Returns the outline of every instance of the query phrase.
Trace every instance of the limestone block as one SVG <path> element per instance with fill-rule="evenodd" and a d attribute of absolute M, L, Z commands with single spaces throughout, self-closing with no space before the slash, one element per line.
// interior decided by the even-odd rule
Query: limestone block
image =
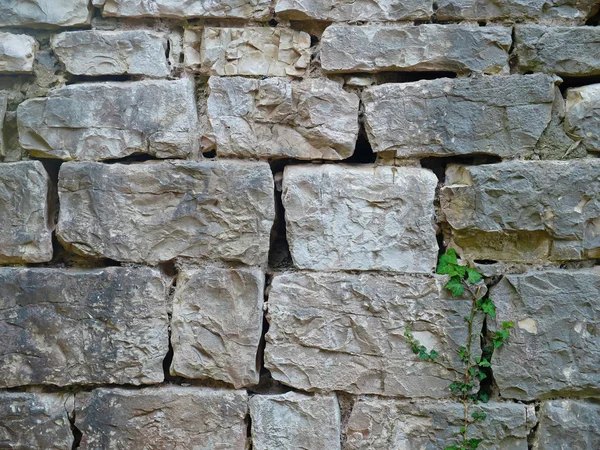
<path fill-rule="evenodd" d="M 125 449 L 178 449 L 211 450 L 217 449 L 236 450 L 245 450 L 247 429 L 245 418 L 247 411 L 247 395 L 245 391 L 192 387 L 163 386 L 136 390 L 100 388 L 87 393 L 77 394 L 75 405 L 75 425 L 83 433 L 80 450 Z"/>
<path fill-rule="evenodd" d="M 338 22 L 353 21 L 384 21 L 407 20 L 428 20 L 433 13 L 432 2 L 427 0 L 410 0 L 400 2 L 396 0 L 357 0 L 350 2 L 346 0 L 277 0 L 275 11 L 279 17 L 290 20 L 317 20 Z"/>
<path fill-rule="evenodd" d="M 200 50 L 201 69 L 205 74 L 224 76 L 238 75 L 253 76 L 286 76 L 303 77 L 310 61 L 310 34 L 285 28 L 261 27 L 231 28 L 220 28 L 206 27 L 203 32 Z"/>
<path fill-rule="evenodd" d="M 448 278 L 438 275 L 388 275 L 369 273 L 352 274 L 336 272 L 287 272 L 275 275 L 269 297 L 267 318 L 271 327 L 266 335 L 265 365 L 276 380 L 299 389 L 310 391 L 344 391 L 354 394 L 375 394 L 389 396 L 422 397 L 442 398 L 450 395 L 449 386 L 455 379 L 454 373 L 435 364 L 421 361 L 414 355 L 403 334 L 407 325 L 411 327 L 416 338 L 429 349 L 434 349 L 440 354 L 438 361 L 449 367 L 461 367 L 456 350 L 467 343 L 467 331 L 463 317 L 470 313 L 470 302 L 452 297 L 444 287 Z M 474 327 L 481 327 L 481 319 L 477 316 Z"/>
<path fill-rule="evenodd" d="M 102 269 L 85 270 L 6 268 L 0 269 L 0 374 L 0 387 L 48 384 L 57 385 L 113 383 L 140 385 L 164 381 L 162 362 L 168 351 L 167 283 L 158 270 L 149 268 L 110 267 Z"/>
<path fill-rule="evenodd" d="M 434 226 L 434 196 L 438 178 L 427 169 L 383 166 L 317 165 L 294 165 L 285 167 L 283 182 L 283 203 L 285 210 L 287 237 L 295 266 L 302 269 L 323 270 L 373 270 L 430 273 L 436 265 L 438 249 Z"/>
<path fill-rule="evenodd" d="M 260 371 L 257 365 L 257 353 L 262 334 L 264 290 L 265 277 L 261 271 L 253 269 L 224 269 L 211 267 L 203 269 L 184 269 L 179 272 L 174 299 L 171 326 L 171 338 L 174 354 L 170 371 L 172 375 L 201 379 L 209 378 L 228 382 L 236 388 L 258 384 Z"/>
<path fill-rule="evenodd" d="M 90 23 L 92 13 L 88 6 L 88 0 L 2 0 L 0 3 L 0 27 L 49 27 L 61 26 L 65 27 L 86 25 Z"/>
<path fill-rule="evenodd" d="M 543 72 L 552 73 L 562 76 L 588 76 L 600 74 L 600 28 L 591 26 L 587 27 L 549 27 L 541 25 L 515 25 L 515 47 L 518 58 L 518 70 L 526 72 Z"/>
<path fill-rule="evenodd" d="M 597 368 L 600 357 L 600 342 L 596 333 L 600 325 L 600 271 L 587 269 L 575 270 L 561 270 L 557 269 L 516 275 L 506 275 L 491 291 L 491 297 L 496 304 L 497 320 L 495 327 L 501 326 L 502 321 L 512 321 L 516 324 L 508 344 L 494 353 L 494 376 L 502 397 L 526 400 L 570 395 L 587 396 L 600 394 L 600 373 Z"/>
<path fill-rule="evenodd" d="M 193 80 L 182 79 L 174 81 L 158 80 L 123 82 L 84 83 L 71 85 L 50 91 L 47 98 L 38 98 L 25 101 L 17 108 L 20 144 L 34 156 L 70 160 L 100 160 L 121 158 L 138 153 L 146 153 L 161 158 L 180 158 L 193 157 L 199 147 L 197 129 L 198 123 Z"/>
<path fill-rule="evenodd" d="M 73 409 L 73 394 L 2 392 L 0 396 L 0 447 L 14 449 L 70 450 L 73 445 L 73 436 L 69 419 Z"/>
<path fill-rule="evenodd" d="M 511 45 L 511 28 L 499 27 L 469 27 L 458 25 L 425 24 L 418 26 L 382 25 L 351 26 L 341 25 L 330 25 L 323 34 L 322 39 L 321 63 L 324 71 L 335 73 L 393 71 L 448 71 L 460 73 L 481 72 L 488 74 L 509 74 L 508 51 Z"/>
<path fill-rule="evenodd" d="M 0 159 L 4 157 L 7 152 L 5 140 L 3 134 L 4 122 L 7 110 L 8 98 L 8 93 L 6 92 L 0 91 Z"/>
<path fill-rule="evenodd" d="M 59 177 L 59 194 L 61 209 L 57 230 L 58 238 L 67 249 L 86 256 L 111 258 L 118 261 L 155 263 L 179 257 L 202 258 L 225 261 L 238 261 L 252 266 L 266 263 L 271 229 L 274 219 L 274 191 L 272 174 L 268 164 L 240 161 L 176 162 L 172 161 L 130 165 L 93 163 L 67 163 L 62 165 Z"/>
<path fill-rule="evenodd" d="M 235 77 L 212 77 L 209 81 L 210 91 L 208 102 L 208 113 L 216 139 L 218 154 L 223 156 L 246 157 L 291 157 L 301 159 L 323 159 L 339 160 L 352 156 L 358 134 L 359 97 L 355 94 L 344 91 L 341 85 L 328 79 L 307 79 L 296 83 L 282 78 L 271 78 L 263 80 Z"/>
<path fill-rule="evenodd" d="M 600 257 L 600 160 L 592 159 L 566 161 L 515 161 L 479 166 L 467 166 L 451 165 L 446 169 L 446 184 L 441 190 L 440 201 L 445 220 L 452 229 L 452 246 L 456 248 L 463 257 L 468 259 L 531 262 L 574 260 Z"/>
<path fill-rule="evenodd" d="M 323 395 L 307 395 L 294 392 L 289 392 L 281 395 L 256 395 L 250 398 L 249 403 L 250 414 L 252 422 L 252 439 L 253 449 L 258 450 L 288 449 L 315 449 L 340 450 L 340 408 L 335 394 Z"/>
<path fill-rule="evenodd" d="M 474 153 L 492 154 L 502 157 L 532 157 L 535 146 L 551 119 L 555 78 L 550 76 L 539 74 L 530 76 L 519 75 L 473 78 L 425 80 L 411 83 L 387 84 L 367 88 L 363 95 L 367 133 L 374 152 L 395 151 L 398 157 L 464 155 Z"/>
<path fill-rule="evenodd" d="M 52 242 L 48 203 L 48 195 L 50 179 L 42 164 L 36 160 L 26 162 L 4 163 L 0 164 L 0 264 L 8 264 L 37 263 L 50 261 L 53 255 Z"/>
<path fill-rule="evenodd" d="M 566 127 L 569 135 L 575 139 L 580 140 L 588 151 L 596 152 L 600 152 L 600 83 L 576 88 L 567 89 L 566 114 Z"/>
<path fill-rule="evenodd" d="M 169 75 L 170 71 L 166 57 L 167 41 L 165 34 L 143 30 L 121 31 L 101 31 L 94 30 L 69 32 L 54 35 L 51 42 L 54 53 L 65 66 L 68 72 L 77 75 L 95 76 L 128 74 L 160 78 Z M 175 103 L 179 103 L 179 99 L 171 99 Z"/>
<path fill-rule="evenodd" d="M 33 65 L 35 56 L 36 42 L 34 38 L 30 36 L 22 34 L 15 34 L 0 32 L 0 74 L 7 73 L 28 73 L 33 72 Z"/>

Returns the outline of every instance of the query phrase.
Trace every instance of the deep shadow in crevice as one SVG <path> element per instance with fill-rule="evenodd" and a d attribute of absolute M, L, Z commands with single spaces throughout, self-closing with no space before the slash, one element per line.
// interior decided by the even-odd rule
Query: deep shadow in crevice
<path fill-rule="evenodd" d="M 293 266 L 287 238 L 287 234 L 285 218 L 285 212 L 282 199 L 282 191 L 283 171 L 285 167 L 290 162 L 285 160 L 275 160 L 270 163 L 271 169 L 274 177 L 275 193 L 275 219 L 271 232 L 269 253 L 268 262 L 270 268 L 279 270 L 289 268 Z"/>
<path fill-rule="evenodd" d="M 471 155 L 459 156 L 435 157 L 427 157 L 420 160 L 421 166 L 428 169 L 432 170 L 437 177 L 439 181 L 443 183 L 445 180 L 445 174 L 447 166 L 451 164 L 474 165 L 494 164 L 502 161 L 500 157 L 494 155 L 480 154 L 469 154 Z"/>
<path fill-rule="evenodd" d="M 106 75 L 98 76 L 76 75 L 71 75 L 66 81 L 66 85 L 69 85 L 81 83 L 90 83 L 111 82 L 115 82 L 138 81 L 142 78 L 138 76 L 126 75 Z"/>
<path fill-rule="evenodd" d="M 74 450 L 78 449 L 80 446 L 83 435 L 81 431 L 76 427 L 75 422 L 75 412 L 73 412 L 73 416 L 69 419 L 70 421 L 71 430 L 74 438 L 73 443 L 71 449 Z"/>
<path fill-rule="evenodd" d="M 585 25 L 590 26 L 599 26 L 600 24 L 600 3 L 597 3 L 595 7 L 595 11 L 591 11 L 591 16 L 586 20 Z"/>
<path fill-rule="evenodd" d="M 570 88 L 574 88 L 594 84 L 600 84 L 600 74 L 598 75 L 577 77 L 561 76 L 563 82 L 558 86 L 563 96 L 566 97 L 566 90 Z"/>
<path fill-rule="evenodd" d="M 112 159 L 107 159 L 101 162 L 108 164 L 132 164 L 145 162 L 150 161 L 164 161 L 154 156 L 146 153 L 134 153 L 136 154 L 129 155 L 125 157 Z"/>
<path fill-rule="evenodd" d="M 213 159 L 217 157 L 217 154 L 216 149 L 214 149 L 207 152 L 203 152 L 202 154 L 204 158 L 209 159 Z"/>

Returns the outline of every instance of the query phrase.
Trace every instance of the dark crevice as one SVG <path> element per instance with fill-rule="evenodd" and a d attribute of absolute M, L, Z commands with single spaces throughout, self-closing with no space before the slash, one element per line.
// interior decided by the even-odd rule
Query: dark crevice
<path fill-rule="evenodd" d="M 54 159 L 36 159 L 43 164 L 44 168 L 48 174 L 50 181 L 50 186 L 47 199 L 48 215 L 48 226 L 53 230 L 58 220 L 59 207 L 58 190 L 58 181 L 60 169 L 63 162 L 62 160 Z"/>
<path fill-rule="evenodd" d="M 509 58 L 509 69 L 511 74 L 518 73 L 518 54 L 516 50 L 516 28 L 513 26 L 511 30 L 511 45 L 508 52 Z"/>
<path fill-rule="evenodd" d="M 252 420 L 251 416 L 248 411 L 245 420 L 247 427 L 247 434 L 246 438 L 247 440 L 247 444 L 246 449 L 248 450 L 252 450 L 253 448 L 252 433 Z"/>
<path fill-rule="evenodd" d="M 107 159 L 101 162 L 108 164 L 132 164 L 149 161 L 155 160 L 156 161 L 161 161 L 163 160 L 152 155 L 145 153 L 134 153 L 136 154 L 129 155 L 125 157 L 112 159 Z"/>
<path fill-rule="evenodd" d="M 600 75 L 595 75 L 591 76 L 583 76 L 579 77 L 561 76 L 563 82 L 558 86 L 564 98 L 566 95 L 566 90 L 570 88 L 582 87 L 583 86 L 600 83 Z"/>
<path fill-rule="evenodd" d="M 70 422 L 71 430 L 74 438 L 73 443 L 71 449 L 74 450 L 78 449 L 80 446 L 83 435 L 81 431 L 76 427 L 75 422 L 75 413 L 74 411 L 72 417 L 69 418 Z"/>
<path fill-rule="evenodd" d="M 202 154 L 204 158 L 208 159 L 212 159 L 216 158 L 217 154 L 216 149 L 214 149 L 207 152 L 203 152 Z"/>
<path fill-rule="evenodd" d="M 487 260 L 483 259 L 485 260 L 474 260 L 474 263 L 484 265 L 492 265 L 497 263 L 499 261 L 493 260 Z"/>
<path fill-rule="evenodd" d="M 534 444 L 539 427 L 539 417 L 540 405 L 536 403 L 535 407 L 536 419 L 537 417 L 536 423 L 531 429 L 528 434 L 527 438 L 528 450 L 532 450 L 534 448 Z"/>
<path fill-rule="evenodd" d="M 358 116 L 359 131 L 353 154 L 341 162 L 348 163 L 358 163 L 363 164 L 374 163 L 377 159 L 377 154 L 373 150 L 368 138 L 365 126 L 364 111 L 364 106 L 361 99 L 359 107 L 359 118 Z"/>
<path fill-rule="evenodd" d="M 480 387 L 478 392 L 478 396 L 485 395 L 489 398 L 491 398 L 493 394 L 494 380 L 492 366 L 486 368 L 480 367 L 480 371 L 486 375 L 486 378 L 480 381 Z M 493 348 L 488 341 L 487 316 L 484 317 L 480 339 L 480 344 L 482 351 L 482 357 L 491 362 Z"/>
<path fill-rule="evenodd" d="M 126 75 L 111 75 L 95 76 L 77 75 L 73 75 L 68 77 L 65 85 L 70 85 L 80 83 L 109 82 L 139 81 L 142 78 L 138 76 Z"/>
<path fill-rule="evenodd" d="M 285 212 L 282 200 L 282 187 L 283 171 L 285 167 L 285 160 L 275 160 L 270 165 L 274 177 L 275 193 L 275 218 L 271 233 L 268 263 L 270 268 L 275 269 L 281 269 L 290 268 L 293 266 L 288 244 L 285 217 Z"/>
<path fill-rule="evenodd" d="M 494 155 L 480 154 L 469 154 L 471 155 L 459 156 L 437 157 L 436 156 L 423 158 L 420 161 L 422 167 L 432 170 L 437 177 L 439 181 L 443 183 L 445 180 L 445 174 L 447 166 L 451 164 L 472 165 L 481 165 L 498 163 L 502 161 L 500 157 Z"/>
<path fill-rule="evenodd" d="M 276 27 L 278 24 L 278 20 L 275 18 L 272 19 L 268 21 L 268 25 L 271 27 Z"/>
<path fill-rule="evenodd" d="M 169 61 L 171 49 L 171 43 L 170 39 L 168 39 L 166 40 L 165 57 L 167 61 Z"/>
<path fill-rule="evenodd" d="M 171 322 L 172 318 L 172 304 L 175 293 L 177 280 L 177 270 L 174 263 L 167 262 L 162 264 L 160 268 L 162 272 L 172 277 L 172 280 L 167 298 L 168 320 L 168 351 L 162 363 L 164 378 L 164 382 L 173 382 L 177 383 L 181 382 L 181 377 L 172 376 L 170 373 L 170 367 L 171 367 L 174 355 L 174 351 L 171 340 L 172 336 Z M 172 276 L 167 274 L 172 273 Z"/>
<path fill-rule="evenodd" d="M 591 13 L 590 17 L 586 20 L 585 25 L 590 26 L 599 26 L 600 24 L 600 3 L 596 3 L 596 5 Z"/>

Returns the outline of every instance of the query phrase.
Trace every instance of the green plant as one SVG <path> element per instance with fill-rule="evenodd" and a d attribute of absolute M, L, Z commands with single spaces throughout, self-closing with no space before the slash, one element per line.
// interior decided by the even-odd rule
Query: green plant
<path fill-rule="evenodd" d="M 491 360 L 494 349 L 502 347 L 507 341 L 514 323 L 505 321 L 502 325 L 502 330 L 496 331 L 492 341 L 492 345 L 484 348 L 481 356 L 473 356 L 471 345 L 474 335 L 473 324 L 478 311 L 495 320 L 496 316 L 495 306 L 490 298 L 486 296 L 482 274 L 472 268 L 459 264 L 457 254 L 453 249 L 449 249 L 446 253 L 441 256 L 437 268 L 437 273 L 447 275 L 451 278 L 445 286 L 455 297 L 462 297 L 467 291 L 471 304 L 470 315 L 464 317 L 468 329 L 466 345 L 460 347 L 457 352 L 463 367 L 455 368 L 446 366 L 438 361 L 439 353 L 433 349 L 429 350 L 416 339 L 411 331 L 411 326 L 407 326 L 404 335 L 414 354 L 418 355 L 420 360 L 435 363 L 455 373 L 457 379 L 450 384 L 449 388 L 452 394 L 457 397 L 464 407 L 463 423 L 456 443 L 445 447 L 445 450 L 462 450 L 477 449 L 482 440 L 468 437 L 469 425 L 486 420 L 486 413 L 480 410 L 471 412 L 471 408 L 481 402 L 486 404 L 489 396 L 485 393 L 478 393 L 474 392 L 477 380 L 481 382 L 487 377 L 486 370 L 491 367 Z"/>

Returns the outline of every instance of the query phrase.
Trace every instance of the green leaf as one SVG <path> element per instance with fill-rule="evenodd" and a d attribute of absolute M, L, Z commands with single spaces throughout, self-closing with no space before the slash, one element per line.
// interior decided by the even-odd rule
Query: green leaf
<path fill-rule="evenodd" d="M 479 372 L 478 375 L 479 380 L 481 381 L 487 378 L 487 375 L 483 372 Z"/>
<path fill-rule="evenodd" d="M 441 274 L 445 274 L 439 270 L 444 269 L 448 266 L 453 265 L 458 265 L 458 261 L 456 253 L 454 249 L 448 249 L 440 258 L 438 265 L 438 273 Z"/>
<path fill-rule="evenodd" d="M 502 326 L 503 330 L 508 330 L 513 328 L 514 326 L 514 322 L 512 321 L 506 322 L 508 321 L 503 321 Z"/>
<path fill-rule="evenodd" d="M 429 356 L 431 360 L 435 360 L 438 356 L 439 358 L 439 353 L 436 351 L 432 349 L 429 355 Z"/>
<path fill-rule="evenodd" d="M 446 284 L 445 288 L 451 291 L 454 296 L 457 297 L 461 296 L 464 292 L 464 287 L 458 277 L 452 277 L 450 281 Z"/>
<path fill-rule="evenodd" d="M 425 360 L 429 359 L 429 357 L 427 353 L 425 352 L 420 352 L 419 355 L 419 359 L 421 360 Z"/>
<path fill-rule="evenodd" d="M 494 339 L 493 342 L 494 347 L 497 349 L 501 348 L 502 347 L 504 343 L 503 341 Z"/>
<path fill-rule="evenodd" d="M 492 318 L 496 318 L 496 312 L 495 305 L 489 298 L 485 298 L 487 299 L 483 299 L 480 303 L 480 306 L 483 312 Z"/>
<path fill-rule="evenodd" d="M 481 393 L 479 396 L 480 401 L 482 401 L 484 403 L 488 403 L 489 399 L 489 395 L 486 393 Z"/>
<path fill-rule="evenodd" d="M 468 279 L 468 283 L 475 284 L 482 280 L 482 274 L 481 274 L 476 270 L 471 268 L 467 268 Z"/>

